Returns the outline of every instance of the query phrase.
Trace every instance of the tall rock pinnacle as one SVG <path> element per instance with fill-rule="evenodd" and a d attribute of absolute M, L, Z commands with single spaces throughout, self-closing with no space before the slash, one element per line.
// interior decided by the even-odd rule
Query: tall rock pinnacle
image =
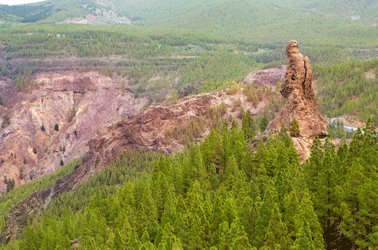
<path fill-rule="evenodd" d="M 301 54 L 298 49 L 299 45 L 297 41 L 293 40 L 287 45 L 286 52 L 287 56 L 289 60 L 289 63 L 287 67 L 285 79 L 282 88 L 281 93 L 283 97 L 288 98 L 294 89 L 298 89 L 298 90 L 303 92 L 303 95 L 307 100 L 312 101 L 314 100 L 314 93 L 312 89 L 312 78 L 313 76 L 309 58 Z"/>
<path fill-rule="evenodd" d="M 304 137 L 309 138 L 315 136 L 315 135 L 322 136 L 326 135 L 327 123 L 323 116 L 320 113 L 314 99 L 314 92 L 312 88 L 313 76 L 309 58 L 299 53 L 299 43 L 293 40 L 289 42 L 286 48 L 286 53 L 289 61 L 287 66 L 285 78 L 281 90 L 281 94 L 287 100 L 280 114 L 268 125 L 267 132 L 279 131 L 283 123 L 288 130 L 294 118 L 298 121 L 300 130 L 299 137 Z"/>

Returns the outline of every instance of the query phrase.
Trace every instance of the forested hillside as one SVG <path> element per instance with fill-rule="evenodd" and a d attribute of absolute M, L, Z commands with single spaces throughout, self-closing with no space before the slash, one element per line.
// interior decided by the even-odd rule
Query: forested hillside
<path fill-rule="evenodd" d="M 295 148 L 285 131 L 270 136 L 266 145 L 261 141 L 256 151 L 247 148 L 244 134 L 234 124 L 229 130 L 226 124 L 220 130 L 214 129 L 203 143 L 193 146 L 188 150 L 170 157 L 161 156 L 153 162 L 154 157 L 143 153 L 127 152 L 108 168 L 75 191 L 54 200 L 45 214 L 40 214 L 31 219 L 21 239 L 2 247 L 2 249 L 68 249 L 75 246 L 81 249 L 281 249 L 372 249 L 377 245 L 376 199 L 378 195 L 376 185 L 378 152 L 375 127 L 369 122 L 364 132 L 358 131 L 349 146 L 345 144 L 336 151 L 334 145 L 327 139 L 324 145 L 315 137 L 310 159 L 300 166 Z"/>
<path fill-rule="evenodd" d="M 3 60 L 0 64 L 0 71 L 2 75 L 11 78 L 18 90 L 30 90 L 34 87 L 33 76 L 39 72 L 49 72 L 69 70 L 89 71 L 93 69 L 105 75 L 116 78 L 131 85 L 136 97 L 143 95 L 150 96 L 151 101 L 163 101 L 167 98 L 162 95 L 164 88 L 166 93 L 184 86 L 195 86 L 192 93 L 211 90 L 233 81 L 239 82 L 254 68 L 258 68 L 254 57 L 233 53 L 240 46 L 234 42 L 229 45 L 230 40 L 219 36 L 199 32 L 164 29 L 145 29 L 136 27 L 124 26 L 107 27 L 101 26 L 84 27 L 71 25 L 57 26 L 32 26 L 12 28 L 3 28 L 0 42 L 3 46 L 2 54 Z"/>
<path fill-rule="evenodd" d="M 136 96 L 143 94 L 151 95 L 152 100 L 164 100 L 158 95 L 158 90 L 173 88 L 177 90 L 181 87 L 189 85 L 195 87 L 194 92 L 209 91 L 232 81 L 239 82 L 254 69 L 272 66 L 280 66 L 286 63 L 286 57 L 283 49 L 284 43 L 277 46 L 270 42 L 265 43 L 243 42 L 234 37 L 226 37 L 200 31 L 191 31 L 183 29 L 144 28 L 129 26 L 115 26 L 45 25 L 35 25 L 22 27 L 2 28 L 2 35 L 0 39 L 2 46 L 1 52 L 0 71 L 1 75 L 12 78 L 18 89 L 26 90 L 33 81 L 33 75 L 39 72 L 74 70 L 84 71 L 95 70 L 105 75 L 122 78 L 135 85 Z M 344 62 L 349 56 L 357 56 L 362 53 L 372 54 L 367 50 L 353 54 L 348 50 L 330 46 L 324 47 L 312 47 L 305 44 L 303 48 L 304 53 L 310 57 L 313 63 L 320 63 L 327 64 Z"/>
<path fill-rule="evenodd" d="M 277 44 L 284 43 L 293 38 L 313 46 L 324 45 L 340 47 L 374 47 L 377 34 L 374 27 L 378 21 L 377 13 L 378 4 L 373 1 L 348 1 L 344 0 L 332 1 L 313 0 L 309 1 L 288 0 L 277 2 L 271 0 L 267 1 L 247 0 L 240 1 L 232 0 L 215 0 L 165 1 L 161 0 L 149 1 L 145 0 L 139 1 L 97 1 L 93 0 L 77 1 L 70 0 L 60 1 L 51 0 L 42 3 L 16 7 L 3 6 L 0 11 L 3 19 L 24 22 L 53 23 L 61 22 L 71 18 L 82 18 L 90 22 L 92 17 L 105 24 L 110 23 L 121 23 L 115 19 L 103 19 L 109 16 L 125 17 L 130 18 L 133 25 L 155 27 L 161 27 L 182 28 L 194 30 L 200 30 L 226 37 L 235 37 L 245 42 L 263 43 L 267 42 Z M 92 16 L 87 18 L 88 14 Z"/>
<path fill-rule="evenodd" d="M 377 90 L 377 80 L 378 61 L 376 58 L 369 61 L 349 61 L 341 64 L 329 65 L 318 64 L 314 68 L 314 72 L 317 77 L 319 100 L 321 111 L 326 115 L 330 117 L 337 117 L 346 114 L 354 116 L 361 120 L 365 121 L 369 118 L 372 118 L 374 124 L 378 125 L 378 116 L 377 112 L 378 108 L 378 96 L 376 96 Z"/>

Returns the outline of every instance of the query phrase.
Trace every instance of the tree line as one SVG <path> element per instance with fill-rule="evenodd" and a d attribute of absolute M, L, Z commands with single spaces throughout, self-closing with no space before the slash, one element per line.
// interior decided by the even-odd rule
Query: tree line
<path fill-rule="evenodd" d="M 262 249 L 329 249 L 341 244 L 349 249 L 371 249 L 377 245 L 377 205 L 378 189 L 376 184 L 378 155 L 377 136 L 373 123 L 369 120 L 364 131 L 358 130 L 349 145 L 344 144 L 337 149 L 328 138 L 323 144 L 318 138 L 314 139 L 310 158 L 301 165 L 291 139 L 284 128 L 276 134 L 271 135 L 266 143 L 261 140 L 255 150 L 247 147 L 246 134 L 234 123 L 230 128 L 227 124 L 212 131 L 202 143 L 191 146 L 188 150 L 169 157 L 137 152 L 127 152 L 103 172 L 94 177 L 72 193 L 64 194 L 52 201 L 50 208 L 30 221 L 19 240 L 14 241 L 1 249 L 70 249 L 74 244 L 81 249 Z"/>

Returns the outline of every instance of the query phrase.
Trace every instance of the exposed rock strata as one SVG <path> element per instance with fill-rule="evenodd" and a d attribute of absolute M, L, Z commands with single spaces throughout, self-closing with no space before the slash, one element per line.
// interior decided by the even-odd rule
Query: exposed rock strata
<path fill-rule="evenodd" d="M 7 189 L 2 177 L 7 176 L 8 179 L 15 179 L 17 187 L 29 181 L 31 177 L 37 178 L 53 172 L 60 167 L 61 159 L 65 163 L 85 154 L 88 150 L 87 142 L 91 139 L 106 132 L 109 125 L 139 112 L 147 102 L 146 98 L 135 99 L 133 94 L 127 91 L 122 94 L 122 82 L 102 75 L 97 72 L 88 72 L 82 73 L 75 71 L 40 73 L 35 76 L 38 89 L 34 89 L 32 93 L 20 92 L 7 95 L 9 91 L 9 83 L 0 80 L 0 89 L 7 97 L 7 101 L 17 98 L 13 103 L 9 103 L 6 108 L 0 105 L 0 124 L 2 115 L 8 114 L 10 118 L 10 125 L 0 130 L 0 157 L 4 162 L 0 164 L 0 193 Z M 22 166 L 25 178 L 19 179 L 19 173 Z M 73 109 L 77 110 L 71 121 L 68 119 Z M 54 130 L 55 124 L 59 125 L 59 131 Z M 41 129 L 43 124 L 45 131 Z"/>

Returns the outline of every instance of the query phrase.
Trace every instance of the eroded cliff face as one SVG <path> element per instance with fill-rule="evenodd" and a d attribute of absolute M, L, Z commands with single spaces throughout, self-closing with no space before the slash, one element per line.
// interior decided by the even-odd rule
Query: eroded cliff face
<path fill-rule="evenodd" d="M 55 171 L 60 165 L 61 160 L 66 163 L 85 154 L 88 150 L 88 141 L 97 136 L 105 133 L 110 125 L 139 112 L 146 103 L 146 99 L 135 99 L 132 93 L 126 91 L 122 92 L 122 82 L 102 75 L 97 72 L 82 73 L 75 71 L 57 73 L 41 73 L 36 75 L 36 88 L 30 93 L 20 92 L 16 93 L 18 101 L 1 110 L 1 117 L 6 113 L 10 118 L 10 124 L 4 128 L 0 130 L 0 158 L 3 162 L 0 166 L 0 192 L 6 192 L 6 184 L 2 181 L 5 176 L 9 179 L 15 179 L 16 187 L 31 180 Z M 19 174 L 22 167 L 24 178 L 20 179 Z M 55 129 L 56 124 L 59 129 Z"/>
<path fill-rule="evenodd" d="M 74 172 L 57 181 L 56 185 L 50 189 L 37 191 L 11 209 L 10 214 L 5 217 L 5 221 L 6 225 L 4 233 L 0 236 L 0 242 L 7 243 L 16 237 L 17 233 L 19 233 L 27 223 L 30 215 L 40 208 L 45 208 L 49 206 L 50 202 L 53 197 L 62 193 L 72 191 L 82 183 L 86 182 L 90 177 L 104 169 L 107 163 L 119 156 L 123 151 L 135 149 L 145 151 L 155 151 L 167 154 L 179 151 L 184 147 L 184 143 L 178 138 L 168 136 L 167 132 L 176 128 L 183 128 L 193 120 L 198 121 L 203 118 L 204 128 L 201 133 L 196 136 L 193 140 L 200 140 L 204 138 L 208 135 L 210 128 L 209 122 L 213 119 L 207 116 L 210 108 L 218 107 L 222 104 L 226 107 L 222 116 L 224 119 L 231 116 L 241 122 L 238 116 L 241 110 L 232 108 L 235 102 L 240 99 L 242 109 L 251 111 L 252 115 L 256 115 L 262 112 L 267 104 L 266 97 L 254 107 L 251 102 L 247 102 L 247 95 L 240 89 L 235 93 L 229 95 L 222 91 L 186 97 L 177 101 L 164 105 L 158 105 L 152 106 L 142 112 L 131 115 L 127 119 L 115 124 L 114 128 L 109 131 L 90 140 L 85 146 L 87 151 L 82 158 L 82 165 L 76 166 Z"/>
<path fill-rule="evenodd" d="M 314 92 L 312 88 L 313 80 L 313 76 L 309 58 L 302 55 L 299 51 L 299 44 L 295 41 L 291 41 L 288 45 L 286 51 L 289 62 L 287 66 L 285 77 L 281 89 L 281 93 L 284 98 L 286 98 L 286 102 L 282 110 L 268 126 L 266 131 L 269 132 L 280 131 L 282 124 L 288 129 L 290 128 L 290 124 L 295 118 L 299 124 L 299 136 L 292 138 L 302 161 L 309 156 L 311 144 L 314 136 L 325 137 L 327 130 L 327 123 L 325 119 L 320 113 L 317 105 L 314 99 Z"/>

